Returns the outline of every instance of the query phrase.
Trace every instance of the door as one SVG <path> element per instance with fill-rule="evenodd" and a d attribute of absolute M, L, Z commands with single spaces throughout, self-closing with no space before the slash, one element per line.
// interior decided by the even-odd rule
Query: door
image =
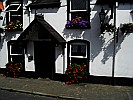
<path fill-rule="evenodd" d="M 53 77 L 53 75 L 55 71 L 54 72 L 55 68 L 55 50 L 54 46 L 51 42 L 45 41 L 37 41 L 35 42 L 34 43 L 34 52 L 35 66 L 35 70 L 37 77 L 48 78 L 52 79 Z"/>

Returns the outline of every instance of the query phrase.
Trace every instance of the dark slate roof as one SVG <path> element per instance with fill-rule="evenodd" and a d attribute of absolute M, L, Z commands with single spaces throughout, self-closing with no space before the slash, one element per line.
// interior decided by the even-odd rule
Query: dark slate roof
<path fill-rule="evenodd" d="M 41 24 L 47 31 L 48 29 L 49 34 L 51 34 L 54 38 L 56 40 L 60 43 L 65 43 L 66 42 L 64 38 L 51 26 L 48 22 L 46 22 L 42 16 L 38 16 L 36 15 L 35 19 L 31 22 L 29 26 L 24 30 L 18 38 L 18 40 L 23 40 L 26 36 L 27 34 L 28 36 L 29 32 L 34 24 L 37 23 Z"/>

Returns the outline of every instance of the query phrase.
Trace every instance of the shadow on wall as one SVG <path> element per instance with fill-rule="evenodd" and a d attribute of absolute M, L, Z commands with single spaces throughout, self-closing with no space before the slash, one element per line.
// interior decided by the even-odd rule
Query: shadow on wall
<path fill-rule="evenodd" d="M 10 32 L 6 32 L 1 34 L 1 38 L 0 47 L 0 52 L 3 46 L 4 41 L 8 42 L 9 41 L 14 38 L 16 38 L 16 35 L 22 33 L 19 31 L 14 31 Z"/>
<path fill-rule="evenodd" d="M 91 29 L 64 29 L 63 34 L 65 38 L 69 39 L 73 39 L 82 38 L 86 40 L 90 41 L 91 44 L 90 51 L 91 49 L 90 54 L 91 52 L 90 56 L 90 60 L 93 62 L 96 57 L 101 53 L 103 53 L 103 55 L 101 59 L 100 59 L 103 64 L 105 64 L 107 60 L 111 57 L 112 59 L 113 55 L 114 45 L 113 33 L 107 32 L 105 34 L 101 34 L 99 17 L 99 14 L 101 7 L 96 6 L 91 10 L 96 12 L 94 16 L 91 20 Z M 121 44 L 124 40 L 127 35 L 122 35 L 120 30 L 119 29 L 118 38 L 118 43 L 116 43 L 116 52 L 114 53 L 117 53 L 121 48 Z M 108 8 L 104 8 L 107 10 L 107 14 L 109 12 L 110 8 L 106 7 Z M 109 16 L 106 16 L 106 20 L 109 21 Z M 109 37 L 106 37 L 106 35 L 107 33 Z"/>

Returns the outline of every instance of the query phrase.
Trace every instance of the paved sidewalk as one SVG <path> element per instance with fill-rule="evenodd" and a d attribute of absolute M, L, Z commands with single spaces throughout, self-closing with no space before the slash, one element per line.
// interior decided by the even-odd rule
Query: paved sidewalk
<path fill-rule="evenodd" d="M 17 78 L 11 78 L 7 77 L 7 78 L 3 76 L 0 76 L 0 89 L 3 89 L 15 91 L 27 93 L 30 93 L 40 95 L 55 97 L 59 98 L 72 99 L 93 100 L 133 100 L 133 87 L 129 86 L 115 86 L 99 84 L 95 84 L 85 83 L 75 84 L 67 85 L 63 82 L 50 80 L 48 79 L 35 79 L 21 78 L 23 77 Z"/>

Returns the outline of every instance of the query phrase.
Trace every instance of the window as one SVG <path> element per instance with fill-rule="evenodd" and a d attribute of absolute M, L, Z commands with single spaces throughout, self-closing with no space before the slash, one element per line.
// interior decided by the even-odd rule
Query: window
<path fill-rule="evenodd" d="M 86 58 L 87 56 L 87 45 L 83 43 L 72 43 L 70 46 L 70 57 L 82 58 Z"/>
<path fill-rule="evenodd" d="M 8 26 L 10 22 L 16 22 L 17 21 L 18 22 L 19 20 L 19 24 L 22 24 L 23 22 L 23 12 L 22 1 L 18 0 L 8 0 L 6 3 L 6 9 L 5 7 L 6 15 L 6 23 Z M 22 29 L 22 26 L 21 28 L 19 27 L 18 29 Z"/>
<path fill-rule="evenodd" d="M 71 0 L 70 3 L 70 10 L 73 11 L 87 11 L 88 8 L 87 3 L 88 5 L 88 0 L 77 0 L 79 1 L 75 0 Z"/>
<path fill-rule="evenodd" d="M 88 63 L 89 65 L 90 51 L 90 42 L 85 40 L 82 40 L 77 39 L 69 41 L 67 45 L 68 55 L 67 54 L 68 58 L 68 64 L 73 64 L 74 63 L 79 64 L 83 64 L 83 63 L 88 65 L 89 67 Z"/>
<path fill-rule="evenodd" d="M 25 65 L 24 56 L 26 50 L 25 43 L 24 41 L 11 40 L 7 42 L 8 52 L 8 61 L 11 62 L 9 61 L 18 62 L 22 63 L 22 67 L 23 66 Z"/>
<path fill-rule="evenodd" d="M 66 28 L 90 28 L 90 7 L 89 0 L 68 0 L 67 3 L 67 21 Z"/>
<path fill-rule="evenodd" d="M 23 53 L 23 45 L 20 43 L 14 43 L 10 45 L 10 55 L 22 55 Z"/>
<path fill-rule="evenodd" d="M 86 45 L 71 45 L 71 56 L 86 56 Z"/>

